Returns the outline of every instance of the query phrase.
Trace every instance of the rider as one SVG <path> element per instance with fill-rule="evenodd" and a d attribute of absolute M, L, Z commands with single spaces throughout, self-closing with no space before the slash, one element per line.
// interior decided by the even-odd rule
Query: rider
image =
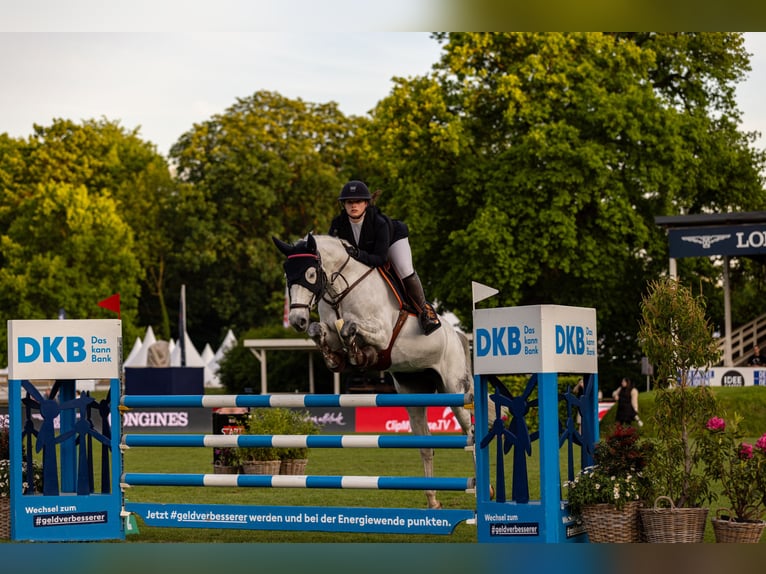
<path fill-rule="evenodd" d="M 374 206 L 372 197 L 367 186 L 362 181 L 352 180 L 344 185 L 338 199 L 342 207 L 341 213 L 334 218 L 331 224 L 329 234 L 345 240 L 351 244 L 348 248 L 349 255 L 370 267 L 382 267 L 389 258 L 395 270 L 402 279 L 405 289 L 417 308 L 422 329 L 427 336 L 440 327 L 441 323 L 431 304 L 427 302 L 421 282 L 413 266 L 411 250 L 408 238 L 408 229 L 404 222 L 391 219 Z"/>

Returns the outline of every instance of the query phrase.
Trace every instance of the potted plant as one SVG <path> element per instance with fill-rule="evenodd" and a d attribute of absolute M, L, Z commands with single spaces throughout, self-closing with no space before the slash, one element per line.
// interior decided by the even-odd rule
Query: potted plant
<path fill-rule="evenodd" d="M 305 447 L 290 447 L 279 449 L 279 455 L 281 463 L 280 468 L 280 474 L 285 475 L 295 475 L 304 474 L 307 463 L 309 449 Z M 288 423 L 287 426 L 287 434 L 302 435 L 308 436 L 318 434 L 320 429 L 319 425 L 311 419 L 310 414 L 304 410 L 290 410 L 287 414 Z"/>
<path fill-rule="evenodd" d="M 729 503 L 727 507 L 719 509 L 712 521 L 717 542 L 737 542 L 758 543 L 766 524 L 763 519 L 766 512 L 766 432 L 753 445 L 743 441 L 743 434 L 740 430 L 741 417 L 736 413 L 728 420 L 713 416 L 705 425 L 706 430 L 700 442 L 701 457 L 706 472 L 710 478 L 720 482 L 723 493 Z"/>
<path fill-rule="evenodd" d="M 219 448 L 214 448 L 214 472 L 217 474 L 238 474 L 241 464 L 240 448 L 230 447 L 221 447 Z"/>
<path fill-rule="evenodd" d="M 703 506 L 711 500 L 710 482 L 701 469 L 697 439 L 701 436 L 705 423 L 715 412 L 715 398 L 710 388 L 701 382 L 700 374 L 719 360 L 720 354 L 713 330 L 706 317 L 704 301 L 671 276 L 650 283 L 641 305 L 641 321 L 638 335 L 639 345 L 654 367 L 655 399 L 654 427 L 656 431 L 652 452 L 646 471 L 653 490 L 654 508 L 641 508 L 640 515 L 648 542 L 702 542 L 708 509 Z"/>
<path fill-rule="evenodd" d="M 567 488 L 569 509 L 574 515 L 581 515 L 590 541 L 608 543 L 632 543 L 640 541 L 640 534 L 638 510 L 647 487 L 647 483 L 643 473 L 650 447 L 649 443 L 639 438 L 635 428 L 617 425 L 613 433 L 604 440 L 596 444 L 594 450 L 594 465 L 580 471 L 573 481 L 568 481 L 563 485 Z"/>
<path fill-rule="evenodd" d="M 247 423 L 247 433 L 253 435 L 273 435 L 284 434 L 288 427 L 288 409 L 282 408 L 257 408 L 250 411 Z M 245 474 L 268 474 L 275 475 L 280 473 L 280 449 L 273 447 L 245 447 L 241 449 L 242 461 L 241 466 Z"/>

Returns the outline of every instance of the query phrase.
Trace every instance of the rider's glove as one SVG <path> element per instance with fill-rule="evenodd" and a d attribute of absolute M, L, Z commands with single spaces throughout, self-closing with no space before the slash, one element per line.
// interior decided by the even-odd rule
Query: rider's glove
<path fill-rule="evenodd" d="M 346 248 L 347 253 L 352 257 L 357 259 L 359 252 L 358 248 L 352 245 L 348 245 Z"/>

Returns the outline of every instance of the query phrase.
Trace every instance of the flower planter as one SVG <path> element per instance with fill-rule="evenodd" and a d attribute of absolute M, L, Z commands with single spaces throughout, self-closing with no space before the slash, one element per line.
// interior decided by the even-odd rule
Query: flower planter
<path fill-rule="evenodd" d="M 766 526 L 766 521 L 738 521 L 729 516 L 721 515 L 719 510 L 716 515 L 716 517 L 711 519 L 715 536 L 716 542 L 721 543 L 758 543 Z"/>
<path fill-rule="evenodd" d="M 10 539 L 10 497 L 0 497 L 0 539 Z"/>
<path fill-rule="evenodd" d="M 214 474 L 239 474 L 239 467 L 231 465 L 223 465 L 218 463 L 214 463 Z"/>
<path fill-rule="evenodd" d="M 640 508 L 639 513 L 646 541 L 650 543 L 703 543 L 704 532 L 709 508 L 676 508 L 671 499 L 665 496 L 657 497 L 653 508 Z M 669 507 L 658 507 L 660 500 L 665 500 L 669 503 Z"/>
<path fill-rule="evenodd" d="M 269 461 L 244 461 L 242 465 L 243 474 L 277 475 L 280 474 L 280 460 L 271 460 Z"/>
<path fill-rule="evenodd" d="M 285 459 L 281 461 L 279 472 L 280 475 L 304 475 L 307 463 L 307 459 Z"/>
<path fill-rule="evenodd" d="M 640 543 L 640 532 L 639 509 L 642 504 L 638 501 L 626 503 L 622 510 L 618 510 L 614 505 L 606 503 L 587 505 L 582 508 L 582 517 L 590 543 Z"/>

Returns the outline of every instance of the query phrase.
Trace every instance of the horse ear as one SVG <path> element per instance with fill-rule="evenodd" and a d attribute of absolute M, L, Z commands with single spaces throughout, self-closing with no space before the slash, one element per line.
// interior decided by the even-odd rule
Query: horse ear
<path fill-rule="evenodd" d="M 294 250 L 294 246 L 283 241 L 273 236 L 272 235 L 272 240 L 276 246 L 285 256 L 289 256 Z"/>
<path fill-rule="evenodd" d="M 310 252 L 315 253 L 316 253 L 317 249 L 316 241 L 313 234 L 309 233 L 307 236 L 307 247 Z"/>

